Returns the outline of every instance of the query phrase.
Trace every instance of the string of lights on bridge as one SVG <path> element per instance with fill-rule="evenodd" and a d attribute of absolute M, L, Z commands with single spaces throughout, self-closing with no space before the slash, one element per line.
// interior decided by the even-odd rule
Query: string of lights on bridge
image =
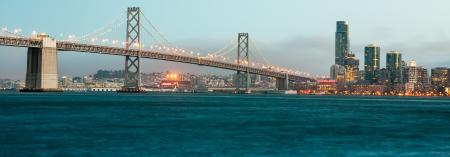
<path fill-rule="evenodd" d="M 237 39 L 235 38 L 222 48 L 214 52 L 207 53 L 206 55 L 201 55 L 202 53 L 192 51 L 184 48 L 180 48 L 166 39 L 163 35 L 142 12 L 144 22 L 141 22 L 141 28 L 143 33 L 152 38 L 141 38 L 152 41 L 141 42 L 141 44 L 137 43 L 129 48 L 152 51 L 162 53 L 166 53 L 185 56 L 196 57 L 206 60 L 211 60 L 232 63 L 237 63 L 237 60 L 231 58 L 236 58 L 237 44 Z M 76 43 L 97 45 L 119 47 L 124 47 L 128 44 L 126 41 L 111 39 L 115 32 L 116 33 L 123 34 L 123 30 L 126 30 L 126 21 L 122 19 L 126 19 L 126 14 L 121 14 L 112 22 L 92 32 L 79 36 L 79 37 L 74 34 L 70 34 L 66 36 L 60 35 L 61 39 L 55 38 L 55 40 L 65 42 L 72 42 Z M 240 64 L 247 66 L 265 69 L 267 69 L 278 72 L 282 72 L 295 75 L 307 77 L 323 78 L 326 76 L 313 75 L 307 72 L 276 66 L 268 61 L 259 51 L 254 41 L 250 39 L 250 53 L 252 61 L 248 62 L 243 60 L 240 61 Z M 1 29 L 0 35 L 4 36 L 22 38 L 26 38 L 21 28 L 10 29 L 6 26 Z M 34 37 L 38 35 L 38 30 L 31 30 L 31 37 Z"/>

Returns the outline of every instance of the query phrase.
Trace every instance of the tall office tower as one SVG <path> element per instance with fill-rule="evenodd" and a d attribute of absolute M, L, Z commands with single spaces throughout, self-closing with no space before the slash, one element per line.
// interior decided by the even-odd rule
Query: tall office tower
<path fill-rule="evenodd" d="M 381 68 L 380 71 L 379 80 L 378 80 L 380 84 L 384 85 L 388 85 L 389 81 L 389 73 L 387 69 L 385 68 Z"/>
<path fill-rule="evenodd" d="M 340 65 L 344 65 L 345 63 L 345 58 L 347 57 L 350 52 L 349 30 L 349 25 L 348 21 L 337 21 L 337 25 L 335 39 L 335 64 Z"/>
<path fill-rule="evenodd" d="M 449 85 L 449 69 L 447 68 L 441 67 L 437 67 L 439 68 L 433 68 L 431 71 L 431 83 L 435 88 L 438 87 L 448 87 Z"/>
<path fill-rule="evenodd" d="M 404 83 L 403 82 L 403 68 L 402 55 L 400 52 L 396 51 L 390 51 L 386 56 L 386 67 L 389 73 L 389 79 L 390 85 L 395 85 Z"/>
<path fill-rule="evenodd" d="M 424 67 L 420 66 L 418 67 L 417 68 L 418 72 L 418 76 L 417 80 L 420 84 L 425 85 L 429 84 L 429 79 L 428 70 Z"/>
<path fill-rule="evenodd" d="M 365 72 L 365 80 L 369 81 L 372 83 L 377 83 L 379 79 L 380 71 L 380 47 L 376 45 L 372 44 L 366 46 L 364 56 L 365 54 L 365 62 L 364 66 Z"/>
<path fill-rule="evenodd" d="M 330 67 L 330 78 L 337 81 L 338 82 L 345 82 L 345 78 L 346 70 L 344 66 L 335 64 Z"/>
<path fill-rule="evenodd" d="M 420 91 L 427 92 L 431 90 L 431 84 L 429 82 L 428 70 L 426 68 L 419 66 L 418 68 L 417 66 L 418 76 L 417 80 L 418 82 L 417 87 Z"/>
<path fill-rule="evenodd" d="M 357 74 L 359 70 L 359 59 L 357 59 L 355 55 L 351 53 L 349 53 L 345 58 L 344 66 L 346 70 L 344 71 L 346 72 L 345 77 L 346 75 L 345 80 L 347 82 L 355 82 L 357 77 Z"/>
<path fill-rule="evenodd" d="M 413 60 L 409 62 L 408 62 L 407 66 L 404 68 L 404 72 L 403 81 L 405 83 L 414 83 L 414 84 L 418 83 L 419 72 L 418 71 L 418 67 L 416 67 L 416 62 L 417 61 Z"/>

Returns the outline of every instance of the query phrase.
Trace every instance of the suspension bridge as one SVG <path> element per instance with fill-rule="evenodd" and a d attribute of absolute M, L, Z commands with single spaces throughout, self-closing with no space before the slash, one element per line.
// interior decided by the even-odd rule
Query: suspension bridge
<path fill-rule="evenodd" d="M 125 56 L 125 75 L 124 86 L 121 92 L 142 92 L 141 83 L 141 69 L 140 62 L 141 58 L 153 59 L 212 67 L 237 71 L 236 80 L 236 91 L 250 92 L 250 74 L 262 75 L 276 78 L 277 90 L 288 90 L 290 81 L 301 82 L 314 81 L 310 74 L 306 73 L 273 66 L 256 50 L 250 52 L 250 39 L 248 33 L 239 33 L 237 39 L 232 41 L 230 44 L 219 50 L 205 56 L 201 56 L 190 51 L 176 47 L 165 38 L 142 12 L 139 7 L 129 7 L 126 13 L 126 22 L 123 22 L 123 16 L 119 16 L 117 20 L 111 24 L 93 32 L 82 36 L 78 38 L 74 35 L 69 35 L 68 39 L 61 40 L 57 40 L 44 33 L 38 34 L 34 30 L 31 37 L 27 37 L 20 34 L 21 30 L 16 29 L 10 32 L 7 28 L 3 28 L 0 37 L 0 45 L 6 46 L 21 47 L 28 48 L 26 82 L 24 92 L 43 91 L 58 91 L 57 58 L 58 51 L 84 52 L 111 55 Z M 121 25 L 125 25 L 126 35 L 126 40 L 122 42 L 118 40 L 111 40 L 105 36 L 115 30 L 120 30 Z M 144 32 L 154 40 L 152 45 L 146 47 L 143 40 L 141 32 Z M 236 60 L 232 61 L 227 56 L 237 51 Z M 266 63 L 251 62 L 249 58 L 259 58 Z M 146 27 L 142 22 L 143 19 L 150 27 Z"/>

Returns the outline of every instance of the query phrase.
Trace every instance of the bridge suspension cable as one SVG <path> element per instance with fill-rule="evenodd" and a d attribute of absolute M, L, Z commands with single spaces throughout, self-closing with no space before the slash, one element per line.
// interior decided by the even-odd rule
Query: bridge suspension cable
<path fill-rule="evenodd" d="M 25 36 L 21 35 L 22 31 L 22 29 L 18 28 L 16 28 L 12 31 L 14 32 L 9 31 L 7 27 L 2 27 L 2 31 L 0 33 L 7 35 L 5 36 L 16 37 L 25 38 Z"/>
<path fill-rule="evenodd" d="M 236 38 L 230 41 L 230 43 L 215 51 L 209 53 L 205 56 L 201 56 L 200 53 L 194 54 L 194 52 L 185 49 L 179 48 L 173 43 L 168 40 L 157 28 L 141 10 L 140 13 L 143 18 L 144 23 L 140 23 L 140 26 L 145 34 L 150 36 L 146 39 L 152 39 L 151 46 L 149 47 L 152 51 L 146 53 L 169 53 L 179 55 L 174 57 L 181 57 L 185 56 L 193 58 L 217 61 L 213 63 L 221 64 L 228 60 L 230 55 L 234 55 L 237 53 L 234 53 L 238 47 L 238 43 Z M 76 44 L 81 43 L 77 46 L 89 46 L 93 47 L 100 46 L 105 46 L 110 43 L 113 45 L 120 43 L 119 40 L 111 40 L 108 36 L 118 32 L 122 33 L 124 29 L 126 21 L 124 20 L 127 15 L 122 13 L 118 16 L 112 22 L 89 33 L 83 35 L 77 38 L 75 35 L 69 35 L 69 39 L 65 40 L 58 40 L 56 41 L 73 42 Z M 269 61 L 261 52 L 256 45 L 254 41 L 249 38 L 250 42 L 251 53 L 248 54 L 253 58 L 249 61 L 243 63 L 242 66 L 248 66 L 248 68 L 253 68 L 257 67 L 261 70 L 280 73 L 299 74 L 310 76 L 310 73 L 301 72 L 285 68 L 273 66 Z M 16 29 L 12 32 L 7 29 L 7 27 L 3 27 L 1 33 L 0 31 L 1 36 L 6 36 L 16 38 L 29 38 L 22 35 L 22 29 Z M 144 39 L 137 44 L 139 49 L 144 49 L 145 45 Z M 108 46 L 105 48 L 113 49 L 118 48 L 118 46 Z M 128 45 L 125 41 L 121 45 Z M 35 30 L 32 35 L 36 35 Z M 90 44 L 81 44 L 86 42 Z M 167 56 L 173 56 L 172 54 Z"/>
<path fill-rule="evenodd" d="M 123 19 L 127 16 L 125 15 L 127 14 L 123 13 L 119 15 L 118 15 L 112 22 L 104 26 L 99 28 L 100 29 L 94 30 L 94 31 L 81 36 L 78 38 L 74 38 L 74 41 L 82 41 L 91 40 L 93 36 L 94 37 L 98 37 L 100 35 L 104 35 L 109 32 L 111 32 L 113 28 L 116 28 L 120 26 L 120 25 L 124 25 L 126 21 L 124 20 Z"/>
<path fill-rule="evenodd" d="M 160 50 L 164 50 L 166 53 L 170 53 L 178 55 L 188 55 L 187 51 L 180 48 L 168 40 L 157 28 L 145 14 L 141 11 L 141 14 L 145 22 L 143 23 L 141 23 L 141 28 L 143 28 L 144 32 L 145 33 L 151 37 L 155 43 L 154 44 L 156 48 L 157 46 Z M 148 24 L 151 27 L 147 27 Z M 163 46 L 162 47 L 162 48 L 159 47 Z"/>
<path fill-rule="evenodd" d="M 226 45 L 222 48 L 213 53 L 212 54 L 212 55 L 219 56 L 223 56 L 228 54 L 234 50 L 237 49 L 237 39 L 233 38 L 233 40 L 231 40 L 229 44 Z"/>
<path fill-rule="evenodd" d="M 165 37 L 152 23 L 146 15 L 145 17 L 145 14 L 141 12 L 142 16 L 144 17 L 144 21 L 148 23 L 146 24 L 149 24 L 152 30 L 154 30 L 156 32 L 157 36 L 158 36 L 166 43 L 171 44 L 173 44 L 169 42 L 169 39 L 168 41 L 166 37 L 165 39 Z"/>
<path fill-rule="evenodd" d="M 250 53 L 250 55 L 254 55 L 252 54 L 258 55 L 253 57 L 255 57 L 256 58 L 258 56 L 261 57 L 262 60 L 264 64 L 266 64 L 271 65 L 271 64 L 260 52 L 254 41 L 253 42 L 252 38 L 248 39 L 250 40 L 250 48 L 253 48 L 255 53 Z"/>
<path fill-rule="evenodd" d="M 287 68 L 275 66 L 272 65 L 275 65 L 268 61 L 268 59 L 261 54 L 263 53 L 261 53 L 253 40 L 249 39 L 250 41 L 251 48 L 255 49 L 253 50 L 254 53 L 250 53 L 250 54 L 253 58 L 254 56 L 257 61 L 258 57 L 263 60 L 263 64 L 266 64 L 261 68 L 268 68 L 277 71 L 281 71 L 286 72 L 292 74 L 307 76 L 313 75 L 312 74 L 305 72 L 303 72 L 299 70 L 295 70 Z"/>

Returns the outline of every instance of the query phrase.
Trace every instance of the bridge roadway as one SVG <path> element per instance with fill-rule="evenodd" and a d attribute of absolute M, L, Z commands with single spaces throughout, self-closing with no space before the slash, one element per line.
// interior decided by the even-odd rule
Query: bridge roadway
<path fill-rule="evenodd" d="M 245 71 L 249 70 L 250 73 L 284 79 L 287 77 L 285 73 L 273 71 L 268 69 L 264 69 L 252 67 L 230 63 L 218 61 L 205 59 L 198 57 L 189 56 L 185 56 L 155 52 L 153 51 L 141 50 L 141 57 L 144 58 L 184 63 L 199 65 L 231 70 L 236 71 Z M 58 51 L 66 51 L 85 52 L 103 54 L 113 55 L 128 56 L 137 56 L 139 51 L 140 50 L 134 49 L 130 49 L 115 47 L 103 46 L 68 42 L 56 41 L 56 47 Z M 38 39 L 28 38 L 10 37 L 0 36 L 0 45 L 8 46 L 21 47 L 29 47 L 42 48 L 42 40 Z M 288 79 L 292 81 L 297 81 L 301 82 L 308 81 L 314 81 L 314 79 L 304 77 L 296 75 L 288 74 Z"/>

